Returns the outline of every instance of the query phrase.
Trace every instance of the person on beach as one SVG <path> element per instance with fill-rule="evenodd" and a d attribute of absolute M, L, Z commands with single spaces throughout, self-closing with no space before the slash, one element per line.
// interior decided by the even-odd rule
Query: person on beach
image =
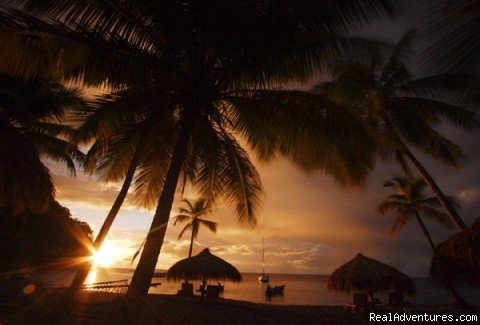
<path fill-rule="evenodd" d="M 201 299 L 203 300 L 205 298 L 206 294 L 206 287 L 207 283 L 206 280 L 203 280 L 201 285 L 200 286 L 199 291 L 201 295 Z"/>

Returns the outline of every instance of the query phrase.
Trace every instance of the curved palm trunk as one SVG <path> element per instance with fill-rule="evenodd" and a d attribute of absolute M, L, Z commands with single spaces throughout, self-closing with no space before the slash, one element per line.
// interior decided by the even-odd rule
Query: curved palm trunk
<path fill-rule="evenodd" d="M 396 139 L 399 145 L 401 151 L 415 167 L 425 181 L 430 187 L 432 191 L 439 201 L 442 206 L 445 210 L 449 216 L 452 222 L 456 225 L 459 231 L 466 228 L 466 224 L 458 214 L 456 210 L 452 204 L 448 200 L 446 196 L 429 173 L 428 172 L 403 142 L 397 134 Z M 395 133 L 395 128 L 386 114 L 383 114 L 383 119 L 388 127 Z"/>
<path fill-rule="evenodd" d="M 410 150 L 404 145 L 403 146 L 402 151 L 405 155 L 412 163 L 416 168 L 422 177 L 425 181 L 430 187 L 432 191 L 439 201 L 442 206 L 445 210 L 454 224 L 457 226 L 458 230 L 466 229 L 466 224 L 458 214 L 456 210 L 453 206 L 448 200 L 446 196 L 436 183 L 435 181 L 428 172 L 423 166 L 416 158 Z"/>
<path fill-rule="evenodd" d="M 180 135 L 174 150 L 164 184 L 153 219 L 149 232 L 146 239 L 142 253 L 127 292 L 127 306 L 131 313 L 138 315 L 142 310 L 150 285 L 163 242 L 167 227 L 178 181 L 193 128 L 193 115 L 185 123 L 180 131 Z"/>
<path fill-rule="evenodd" d="M 121 189 L 98 234 L 93 244 L 93 247 L 95 251 L 99 250 L 103 243 L 119 211 L 127 195 L 133 179 L 138 162 L 138 150 L 136 150 L 134 154 Z M 83 284 L 88 275 L 93 263 L 91 261 L 87 261 L 76 274 L 70 286 L 69 290 L 76 290 L 80 288 Z"/>
<path fill-rule="evenodd" d="M 435 251 L 435 246 L 432 239 L 430 234 L 417 211 L 415 211 L 415 215 L 418 222 L 424 234 L 428 240 L 433 251 Z"/>

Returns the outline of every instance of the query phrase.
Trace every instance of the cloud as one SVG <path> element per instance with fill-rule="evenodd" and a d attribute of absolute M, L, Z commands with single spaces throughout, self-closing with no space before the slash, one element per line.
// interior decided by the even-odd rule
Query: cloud
<path fill-rule="evenodd" d="M 462 202 L 469 204 L 475 203 L 479 201 L 480 201 L 480 188 L 478 187 L 474 187 L 466 190 L 461 191 L 458 195 Z"/>
<path fill-rule="evenodd" d="M 245 255 L 249 255 L 253 254 L 253 251 L 251 247 L 247 245 L 238 245 L 234 244 L 234 245 L 215 246 L 211 248 L 212 253 L 219 255 L 229 255 L 234 254 Z"/>

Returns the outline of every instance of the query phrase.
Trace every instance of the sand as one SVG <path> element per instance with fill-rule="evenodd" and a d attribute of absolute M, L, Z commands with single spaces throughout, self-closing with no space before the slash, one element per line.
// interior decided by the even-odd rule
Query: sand
<path fill-rule="evenodd" d="M 145 324 L 213 324 L 217 325 L 228 324 L 330 324 L 334 325 L 347 324 L 371 324 L 368 313 L 355 313 L 345 310 L 340 306 L 292 306 L 261 304 L 223 299 L 201 302 L 198 298 L 186 300 L 170 295 L 149 295 L 145 315 L 138 323 Z M 85 292 L 81 297 L 70 317 L 61 323 L 76 324 L 117 324 L 126 323 L 122 316 L 122 309 L 123 294 L 91 292 Z M 36 302 L 30 301 L 28 306 L 25 302 L 21 305 L 7 304 L 0 304 L 0 316 L 1 324 L 16 324 L 20 323 L 31 324 L 38 323 L 47 324 L 53 322 L 47 312 L 54 302 L 63 299 L 57 294 L 37 297 Z M 461 310 L 446 306 L 417 306 L 412 309 L 412 313 L 447 314 L 457 315 L 464 314 L 473 314 L 480 315 L 480 309 Z M 389 310 L 379 310 L 378 313 L 388 314 Z"/>

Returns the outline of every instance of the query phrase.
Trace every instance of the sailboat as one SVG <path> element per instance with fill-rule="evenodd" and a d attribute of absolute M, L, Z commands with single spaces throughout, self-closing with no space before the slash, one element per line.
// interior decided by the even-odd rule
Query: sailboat
<path fill-rule="evenodd" d="M 265 255 L 264 242 L 264 238 L 262 238 L 262 245 L 263 243 L 262 250 L 262 276 L 261 274 L 258 278 L 258 280 L 263 283 L 268 283 L 269 281 L 269 277 L 266 273 L 265 275 Z"/>

